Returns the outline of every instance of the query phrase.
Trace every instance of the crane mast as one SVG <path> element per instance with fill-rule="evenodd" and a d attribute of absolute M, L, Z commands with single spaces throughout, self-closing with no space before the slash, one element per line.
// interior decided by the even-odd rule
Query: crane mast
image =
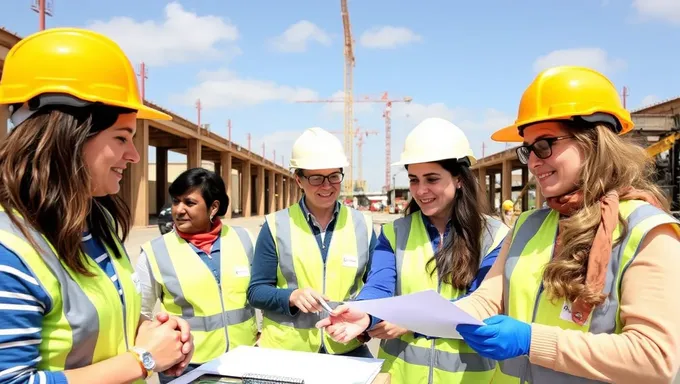
<path fill-rule="evenodd" d="M 349 161 L 350 165 L 347 169 L 345 177 L 344 191 L 347 196 L 352 196 L 354 188 L 353 169 L 352 165 L 354 164 L 353 157 L 353 98 L 353 68 L 355 64 L 355 59 L 353 51 L 353 45 L 347 0 L 341 0 L 341 11 L 344 33 L 344 55 L 345 59 L 344 72 L 344 149 Z"/>

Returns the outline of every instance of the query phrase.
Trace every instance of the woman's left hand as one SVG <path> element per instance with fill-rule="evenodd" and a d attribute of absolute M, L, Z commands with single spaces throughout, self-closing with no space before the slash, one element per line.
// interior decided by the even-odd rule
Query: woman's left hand
<path fill-rule="evenodd" d="M 164 374 L 171 376 L 180 376 L 188 365 L 193 357 L 194 350 L 193 337 L 190 332 L 190 327 L 187 321 L 177 316 L 172 316 L 165 312 L 160 312 L 155 316 L 155 320 L 162 324 L 171 321 L 176 323 L 175 327 L 181 334 L 180 339 L 183 343 L 182 352 L 186 357 L 179 363 L 165 371 Z"/>
<path fill-rule="evenodd" d="M 460 333 L 464 340 L 469 346 L 483 357 L 499 361 L 529 354 L 531 339 L 531 325 L 504 315 L 497 315 L 484 320 L 485 325 L 474 325 L 462 324 L 457 326 L 456 330 Z"/>

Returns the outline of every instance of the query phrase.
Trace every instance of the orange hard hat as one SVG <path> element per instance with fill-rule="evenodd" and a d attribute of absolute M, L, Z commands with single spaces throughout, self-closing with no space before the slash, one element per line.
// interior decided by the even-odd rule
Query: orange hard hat
<path fill-rule="evenodd" d="M 630 113 L 623 107 L 617 90 L 612 82 L 602 74 L 590 68 L 575 66 L 559 66 L 540 72 L 522 95 L 515 124 L 496 131 L 491 137 L 494 141 L 505 142 L 523 142 L 521 129 L 531 124 L 543 121 L 556 120 L 565 120 L 579 118 L 591 123 L 609 123 L 617 133 L 624 134 L 632 130 L 634 126 Z"/>
<path fill-rule="evenodd" d="M 38 96 L 58 94 L 65 95 L 87 102 L 98 102 L 103 104 L 136 110 L 138 119 L 151 119 L 172 120 L 169 115 L 155 109 L 145 106 L 138 90 L 136 74 L 129 60 L 121 49 L 114 41 L 103 35 L 92 31 L 74 28 L 54 28 L 35 33 L 23 39 L 11 48 L 5 59 L 0 88 L 0 104 L 10 104 L 25 103 Z"/>

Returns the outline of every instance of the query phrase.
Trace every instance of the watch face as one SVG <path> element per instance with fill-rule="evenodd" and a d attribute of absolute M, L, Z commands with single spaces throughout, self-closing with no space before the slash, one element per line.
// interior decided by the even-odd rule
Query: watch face
<path fill-rule="evenodd" d="M 152 358 L 150 354 L 146 353 L 142 356 L 142 361 L 145 368 L 149 369 L 153 369 L 155 365 L 155 361 Z"/>

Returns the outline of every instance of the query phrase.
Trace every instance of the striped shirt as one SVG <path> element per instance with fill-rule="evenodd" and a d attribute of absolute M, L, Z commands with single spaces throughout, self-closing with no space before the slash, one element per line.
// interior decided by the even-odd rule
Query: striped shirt
<path fill-rule="evenodd" d="M 31 271 L 16 254 L 0 244 L 0 309 L 3 313 L 0 317 L 0 384 L 68 384 L 64 372 L 38 371 L 37 366 L 41 359 L 39 352 L 41 338 L 43 315 L 52 309 L 52 302 L 49 295 L 40 285 Z M 83 239 L 85 249 L 88 256 L 97 261 L 98 265 L 107 273 L 121 294 L 122 300 L 122 290 L 111 261 L 102 244 L 85 232 Z"/>

